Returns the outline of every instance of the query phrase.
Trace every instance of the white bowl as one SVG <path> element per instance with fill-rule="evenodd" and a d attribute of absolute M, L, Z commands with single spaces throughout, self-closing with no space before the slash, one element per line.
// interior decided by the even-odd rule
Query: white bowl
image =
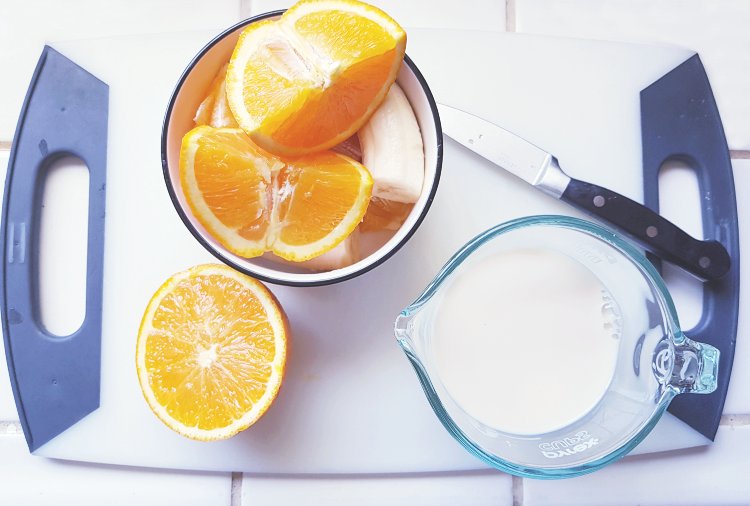
<path fill-rule="evenodd" d="M 295 286 L 316 286 L 330 284 L 350 279 L 370 270 L 384 262 L 406 243 L 422 222 L 436 193 L 442 164 L 442 131 L 435 101 L 425 80 L 407 55 L 396 80 L 406 95 L 414 111 L 421 130 L 425 154 L 425 176 L 422 194 L 404 223 L 399 230 L 362 234 L 362 259 L 351 266 L 326 272 L 313 272 L 261 258 L 244 258 L 229 251 L 207 232 L 193 215 L 186 201 L 181 187 L 179 173 L 179 156 L 183 136 L 194 127 L 194 115 L 216 73 L 230 58 L 239 36 L 248 24 L 262 20 L 279 17 L 284 11 L 275 11 L 250 18 L 230 28 L 208 43 L 190 63 L 178 81 L 169 103 L 162 130 L 162 166 L 167 188 L 173 203 L 183 222 L 197 240 L 222 262 L 257 279 L 273 283 Z"/>

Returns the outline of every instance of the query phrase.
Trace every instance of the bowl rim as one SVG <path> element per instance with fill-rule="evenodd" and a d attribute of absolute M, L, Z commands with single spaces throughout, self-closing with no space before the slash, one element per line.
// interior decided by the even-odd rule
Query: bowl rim
<path fill-rule="evenodd" d="M 167 159 L 167 142 L 169 125 L 177 98 L 186 80 L 197 64 L 210 50 L 227 36 L 241 28 L 256 22 L 282 15 L 286 10 L 276 10 L 250 17 L 228 28 L 215 37 L 201 49 L 186 67 L 172 92 L 164 118 L 162 126 L 161 151 L 161 164 L 166 187 L 173 205 L 183 223 L 194 237 L 204 248 L 221 262 L 238 271 L 265 282 L 286 286 L 321 286 L 333 284 L 352 279 L 365 273 L 384 263 L 403 247 L 419 228 L 432 204 L 436 194 L 442 170 L 444 139 L 436 102 L 426 81 L 421 73 L 408 55 L 404 54 L 404 62 L 410 69 L 421 86 L 431 110 L 435 128 L 437 148 L 434 179 L 424 206 L 411 228 L 400 241 L 378 259 L 354 271 L 344 275 L 306 281 L 280 279 L 255 272 L 240 265 L 215 250 L 193 225 L 179 202 L 169 170 Z"/>

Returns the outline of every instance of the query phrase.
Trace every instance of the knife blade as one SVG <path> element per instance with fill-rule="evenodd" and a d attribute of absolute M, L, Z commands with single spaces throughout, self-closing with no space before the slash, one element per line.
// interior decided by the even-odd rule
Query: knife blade
<path fill-rule="evenodd" d="M 728 272 L 731 264 L 730 257 L 722 244 L 715 240 L 705 241 L 697 240 L 672 223 L 648 208 L 622 195 L 602 187 L 572 178 L 563 172 L 554 156 L 510 132 L 490 122 L 455 108 L 438 103 L 438 110 L 444 133 L 462 145 L 525 181 L 544 193 L 568 204 L 624 233 L 645 249 L 699 277 L 704 280 L 718 280 Z"/>

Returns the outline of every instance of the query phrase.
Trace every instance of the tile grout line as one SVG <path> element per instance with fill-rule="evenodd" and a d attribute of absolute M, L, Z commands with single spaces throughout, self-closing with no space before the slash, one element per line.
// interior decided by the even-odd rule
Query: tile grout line
<path fill-rule="evenodd" d="M 741 427 L 750 426 L 750 414 L 728 414 L 722 416 L 720 420 L 720 426 L 737 427 Z"/>
<path fill-rule="evenodd" d="M 505 0 L 506 14 L 506 32 L 516 32 L 516 0 Z"/>
<path fill-rule="evenodd" d="M 23 436 L 23 431 L 20 422 L 12 421 L 0 421 L 0 436 Z"/>
<path fill-rule="evenodd" d="M 511 490 L 512 502 L 512 506 L 523 506 L 523 494 L 524 490 L 523 483 L 524 478 L 512 474 Z M 506 32 L 516 32 L 516 0 L 505 0 L 505 26 Z"/>
<path fill-rule="evenodd" d="M 240 0 L 240 19 L 243 20 L 248 18 L 252 16 L 253 11 L 252 4 L 252 0 Z"/>
<path fill-rule="evenodd" d="M 242 491 L 243 473 L 232 472 L 231 477 L 231 483 L 230 502 L 230 506 L 242 506 Z"/>
<path fill-rule="evenodd" d="M 523 478 L 512 474 L 512 483 L 511 487 L 512 497 L 512 506 L 523 506 L 523 498 L 524 494 L 523 485 Z"/>

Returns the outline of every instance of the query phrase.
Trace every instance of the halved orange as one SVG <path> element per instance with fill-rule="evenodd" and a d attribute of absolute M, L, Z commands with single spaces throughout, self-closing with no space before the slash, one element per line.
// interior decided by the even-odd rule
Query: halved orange
<path fill-rule="evenodd" d="M 255 145 L 241 129 L 215 128 L 200 126 L 189 132 L 183 139 L 180 161 L 180 176 L 183 192 L 194 216 L 209 233 L 231 252 L 249 259 L 270 250 L 288 261 L 304 261 L 329 251 L 343 241 L 363 219 L 371 196 L 373 180 L 365 167 L 344 155 L 328 151 L 295 158 L 280 158 L 266 152 Z"/>
<path fill-rule="evenodd" d="M 227 98 L 233 114 L 240 126 L 257 144 L 270 152 L 281 155 L 298 155 L 325 150 L 350 137 L 366 122 L 381 102 L 396 78 L 405 53 L 406 35 L 400 26 L 381 10 L 354 0 L 303 0 L 291 8 L 277 21 L 267 21 L 251 24 L 241 35 L 230 62 L 226 84 Z"/>
<path fill-rule="evenodd" d="M 148 304 L 139 329 L 136 353 L 137 373 L 144 396 L 154 413 L 170 428 L 187 437 L 199 440 L 214 440 L 227 438 L 255 423 L 267 410 L 276 397 L 284 376 L 290 333 L 286 316 L 275 298 L 261 283 L 224 265 L 207 264 L 194 267 L 171 277 L 161 286 Z"/>

